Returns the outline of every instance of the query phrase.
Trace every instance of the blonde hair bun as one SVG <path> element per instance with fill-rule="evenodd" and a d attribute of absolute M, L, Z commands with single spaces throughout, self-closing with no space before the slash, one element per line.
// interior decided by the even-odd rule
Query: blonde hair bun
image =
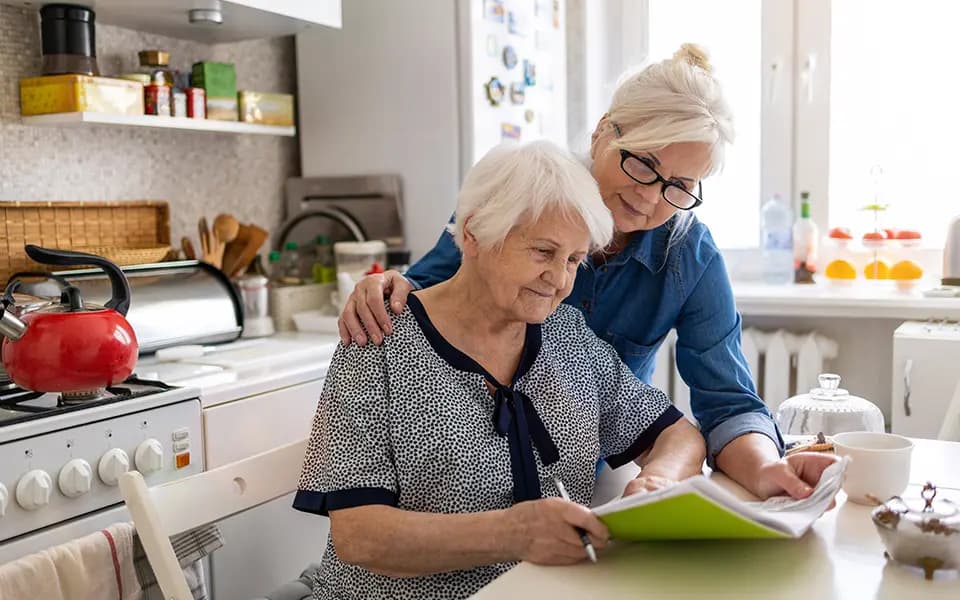
<path fill-rule="evenodd" d="M 702 69 L 708 73 L 712 73 L 712 67 L 709 61 L 709 54 L 701 47 L 692 43 L 685 43 L 673 54 L 673 60 L 683 62 Z"/>

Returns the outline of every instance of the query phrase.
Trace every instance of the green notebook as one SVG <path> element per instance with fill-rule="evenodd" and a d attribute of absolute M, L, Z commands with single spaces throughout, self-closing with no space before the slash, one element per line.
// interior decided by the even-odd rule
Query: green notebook
<path fill-rule="evenodd" d="M 593 509 L 598 518 L 606 524 L 613 538 L 633 541 L 703 539 L 767 539 L 800 537 L 827 508 L 840 488 L 847 462 L 846 458 L 826 469 L 813 493 L 807 499 L 795 500 L 785 497 L 772 498 L 764 502 L 750 502 L 741 500 L 704 475 L 685 480 L 671 487 L 649 493 L 634 495 L 618 499 Z"/>

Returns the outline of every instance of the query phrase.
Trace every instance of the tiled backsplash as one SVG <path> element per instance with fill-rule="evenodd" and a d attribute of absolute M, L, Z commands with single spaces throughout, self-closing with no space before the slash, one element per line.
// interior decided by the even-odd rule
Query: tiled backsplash
<path fill-rule="evenodd" d="M 300 174 L 299 150 L 296 138 L 105 126 L 70 128 L 25 126 L 21 123 L 19 101 L 19 78 L 41 74 L 39 19 L 36 9 L 0 4 L 0 200 L 119 200 L 158 199 L 170 201 L 172 238 L 178 247 L 181 235 L 191 235 L 196 242 L 196 222 L 202 214 L 210 220 L 219 212 L 231 212 L 244 222 L 256 223 L 274 232 L 282 216 L 283 185 L 287 178 Z M 173 69 L 189 70 L 193 62 L 203 59 L 235 63 L 239 89 L 296 93 L 295 47 L 292 37 L 217 45 L 208 45 L 99 24 L 96 29 L 98 61 L 102 74 L 110 75 L 137 70 L 137 51 L 150 48 L 169 50 Z"/>

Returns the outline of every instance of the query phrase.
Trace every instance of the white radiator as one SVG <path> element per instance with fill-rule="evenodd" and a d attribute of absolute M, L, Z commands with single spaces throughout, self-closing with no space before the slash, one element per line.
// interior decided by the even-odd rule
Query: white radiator
<path fill-rule="evenodd" d="M 817 333 L 796 334 L 780 330 L 769 332 L 748 328 L 742 332 L 742 349 L 760 396 L 766 402 L 773 415 L 784 400 L 798 393 L 804 393 L 817 386 L 819 374 L 825 372 L 825 362 L 837 357 L 838 347 L 836 342 Z M 671 331 L 658 351 L 652 384 L 666 392 L 673 402 L 689 419 L 694 420 L 690 408 L 690 391 L 676 368 L 676 332 Z"/>

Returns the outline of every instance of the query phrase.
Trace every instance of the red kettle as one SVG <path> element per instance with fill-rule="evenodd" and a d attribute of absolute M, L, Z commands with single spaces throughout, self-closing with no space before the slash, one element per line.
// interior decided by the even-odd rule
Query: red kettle
<path fill-rule="evenodd" d="M 118 266 L 102 257 L 84 253 L 41 248 L 35 245 L 26 245 L 26 255 L 38 263 L 59 266 L 95 265 L 103 269 L 111 283 L 111 298 L 103 307 L 82 302 L 78 289 L 55 277 L 62 290 L 59 302 L 17 316 L 11 312 L 12 294 L 20 285 L 19 279 L 11 281 L 0 309 L 0 335 L 4 336 L 2 344 L 2 363 L 9 377 L 20 387 L 39 392 L 93 392 L 124 381 L 133 372 L 138 356 L 138 343 L 133 329 L 125 317 L 130 304 L 130 288 L 125 276 Z"/>

